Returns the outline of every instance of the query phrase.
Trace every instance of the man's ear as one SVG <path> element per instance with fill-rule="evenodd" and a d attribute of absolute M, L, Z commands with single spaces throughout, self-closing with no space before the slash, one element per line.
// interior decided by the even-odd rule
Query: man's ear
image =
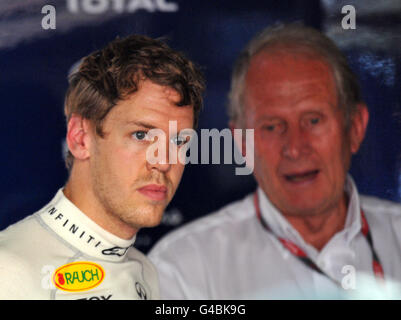
<path fill-rule="evenodd" d="M 358 151 L 361 144 L 364 139 L 369 119 L 369 113 L 367 107 L 364 103 L 360 103 L 357 105 L 357 109 L 351 121 L 350 136 L 350 143 L 351 151 L 354 155 Z"/>
<path fill-rule="evenodd" d="M 67 130 L 66 141 L 70 151 L 73 155 L 75 159 L 84 160 L 88 159 L 90 155 L 90 144 L 91 138 L 90 125 L 89 120 L 82 118 L 83 117 L 74 113 L 68 121 Z"/>

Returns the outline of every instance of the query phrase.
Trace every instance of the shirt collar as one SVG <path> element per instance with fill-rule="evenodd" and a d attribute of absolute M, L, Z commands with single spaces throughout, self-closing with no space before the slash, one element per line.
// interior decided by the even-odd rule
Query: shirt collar
<path fill-rule="evenodd" d="M 316 249 L 310 245 L 306 243 L 298 232 L 284 217 L 270 201 L 260 187 L 258 187 L 257 192 L 258 192 L 259 202 L 261 213 L 264 219 L 271 229 L 275 236 L 284 238 L 291 241 L 307 251 L 308 255 L 316 256 L 318 253 Z M 346 221 L 344 229 L 335 235 L 335 237 L 341 236 L 349 244 L 352 239 L 358 234 L 361 228 L 361 222 L 360 205 L 358 193 L 356 186 L 351 176 L 347 175 L 344 189 L 349 198 Z"/>
<path fill-rule="evenodd" d="M 348 205 L 347 215 L 344 229 L 340 233 L 345 233 L 347 244 L 360 232 L 361 228 L 361 209 L 358 191 L 354 181 L 350 175 L 348 175 L 346 181 L 345 186 L 345 190 L 349 198 Z"/>
<path fill-rule="evenodd" d="M 129 249 L 135 241 L 135 236 L 128 240 L 120 238 L 103 229 L 88 217 L 67 198 L 65 196 L 62 189 L 59 189 L 57 193 L 50 203 L 39 212 L 39 216 L 47 226 L 55 232 L 69 244 L 85 254 L 99 259 L 111 261 L 120 261 L 124 259 Z"/>

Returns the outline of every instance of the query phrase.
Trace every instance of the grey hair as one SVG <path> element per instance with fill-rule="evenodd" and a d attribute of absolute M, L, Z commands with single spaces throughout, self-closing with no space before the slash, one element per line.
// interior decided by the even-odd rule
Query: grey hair
<path fill-rule="evenodd" d="M 305 26 L 300 23 L 294 23 L 286 25 L 282 24 L 266 28 L 259 34 L 252 39 L 238 57 L 234 65 L 231 80 L 231 88 L 228 97 L 228 113 L 230 121 L 238 125 L 242 122 L 245 87 L 245 79 L 252 58 L 259 52 L 283 46 L 295 49 L 304 49 L 316 54 L 320 57 L 331 67 L 336 85 L 338 101 L 338 105 L 342 110 L 344 114 L 345 126 L 348 129 L 353 115 L 357 107 L 357 103 L 361 102 L 360 90 L 357 77 L 352 71 L 349 66 L 346 58 L 331 39 L 315 29 Z"/>

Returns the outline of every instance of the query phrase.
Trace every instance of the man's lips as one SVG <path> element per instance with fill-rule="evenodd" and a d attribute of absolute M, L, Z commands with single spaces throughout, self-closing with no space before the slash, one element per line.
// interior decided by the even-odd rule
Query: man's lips
<path fill-rule="evenodd" d="M 167 197 L 167 189 L 164 185 L 160 185 L 152 184 L 151 185 L 147 185 L 138 189 L 139 192 L 144 195 L 153 200 L 160 201 L 165 200 Z"/>
<path fill-rule="evenodd" d="M 291 172 L 283 174 L 284 177 L 286 181 L 293 183 L 301 183 L 311 181 L 316 178 L 320 171 L 321 170 L 316 169 L 314 170 L 307 170 L 296 172 Z"/>

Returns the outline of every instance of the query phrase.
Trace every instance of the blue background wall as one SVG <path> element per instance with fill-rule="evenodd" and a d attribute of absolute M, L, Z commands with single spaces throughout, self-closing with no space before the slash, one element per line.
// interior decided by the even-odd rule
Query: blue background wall
<path fill-rule="evenodd" d="M 214 1 L 164 0 L 176 5 L 177 11 L 165 12 L 156 9 L 156 0 L 136 1 L 148 5 L 148 9 L 129 12 L 128 8 L 134 1 L 126 0 L 123 12 L 113 11 L 112 0 L 102 0 L 109 3 L 108 9 L 98 14 L 86 13 L 82 8 L 75 13 L 68 9 L 66 1 L 20 0 L 0 3 L 0 95 L 1 107 L 0 128 L 1 164 L 0 171 L 0 230 L 41 208 L 67 180 L 62 151 L 65 132 L 65 124 L 62 110 L 64 94 L 67 87 L 67 75 L 71 67 L 83 56 L 103 46 L 117 36 L 123 37 L 132 33 L 139 33 L 154 37 L 166 37 L 170 46 L 184 52 L 202 67 L 207 80 L 204 111 L 201 116 L 199 128 L 216 128 L 220 130 L 228 126 L 225 108 L 232 64 L 239 52 L 255 33 L 276 22 L 301 20 L 306 24 L 320 29 L 332 37 L 348 56 L 352 67 L 360 77 L 363 96 L 369 107 L 371 114 L 367 137 L 358 155 L 354 158 L 351 171 L 361 192 L 399 202 L 401 135 L 400 131 L 401 83 L 401 1 L 329 1 L 312 1 L 283 0 L 279 1 L 229 0 Z M 233 165 L 191 165 L 187 167 L 177 195 L 168 207 L 162 224 L 157 228 L 141 230 L 137 238 L 136 246 L 145 253 L 160 236 L 179 225 L 217 209 L 227 203 L 240 198 L 256 187 L 252 176 L 235 176 Z M 356 30 L 341 29 L 341 7 L 346 4 L 353 4 L 356 10 Z M 56 30 L 44 30 L 41 26 L 42 15 L 41 8 L 49 3 L 56 8 Z"/>

